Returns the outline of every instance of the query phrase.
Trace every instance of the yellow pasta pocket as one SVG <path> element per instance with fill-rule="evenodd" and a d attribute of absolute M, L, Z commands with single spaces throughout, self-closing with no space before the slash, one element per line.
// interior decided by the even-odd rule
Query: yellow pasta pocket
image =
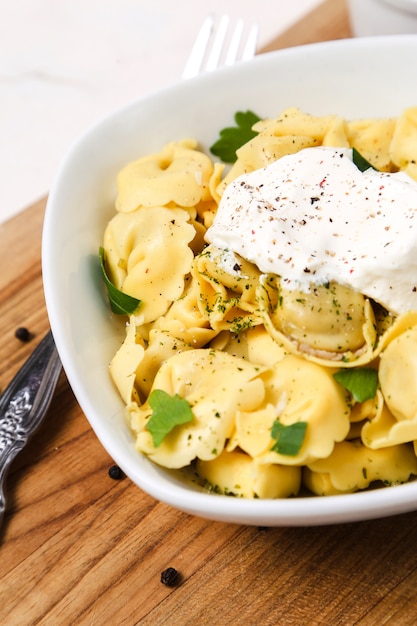
<path fill-rule="evenodd" d="M 165 436 L 162 442 L 156 446 L 147 425 L 152 414 L 149 397 L 146 403 L 131 414 L 131 424 L 136 436 L 137 448 L 163 467 L 178 468 L 187 466 L 195 459 L 210 460 L 220 455 L 233 432 L 236 410 L 250 411 L 259 406 L 263 401 L 265 394 L 264 382 L 261 377 L 262 369 L 239 358 L 219 351 L 203 349 L 182 352 L 169 358 L 161 366 L 155 378 L 152 390 L 161 390 L 171 397 L 178 396 L 186 400 L 192 411 L 192 420 L 183 425 L 177 426 Z"/>
<path fill-rule="evenodd" d="M 193 207 L 202 201 L 211 200 L 210 187 L 210 179 L 214 170 L 212 160 L 202 152 L 196 149 L 197 143 L 193 140 L 185 140 L 181 142 L 167 144 L 160 153 L 143 157 L 130 163 L 121 170 L 118 176 L 118 193 L 116 201 L 116 209 L 121 212 L 128 213 L 141 207 L 164 206 L 173 203 L 181 207 Z"/>
<path fill-rule="evenodd" d="M 170 209 L 163 207 L 141 208 L 133 213 L 118 213 L 109 223 L 105 231 L 103 244 L 110 278 L 118 289 L 140 300 L 141 304 L 137 314 L 137 324 L 149 323 L 165 313 L 171 303 L 180 297 L 184 290 L 186 274 L 190 272 L 193 260 L 193 254 L 188 244 L 192 241 L 195 235 L 195 230 L 189 222 L 189 214 L 181 209 Z"/>
<path fill-rule="evenodd" d="M 346 367 L 367 363 L 374 358 L 374 350 L 377 338 L 377 328 L 374 314 L 370 301 L 361 294 L 334 282 L 324 285 L 313 286 L 309 292 L 303 292 L 296 290 L 288 290 L 282 287 L 280 277 L 271 274 L 261 276 L 257 294 L 259 307 L 265 326 L 273 339 L 288 350 L 315 362 L 331 367 L 340 362 Z"/>
<path fill-rule="evenodd" d="M 209 321 L 212 328 L 217 331 L 228 330 L 237 334 L 243 330 L 259 324 L 262 320 L 258 310 L 256 294 L 260 273 L 258 269 L 252 264 L 233 253 L 226 250 L 221 250 L 209 244 L 196 258 L 193 267 L 193 277 L 197 281 L 200 294 L 198 304 L 202 315 Z"/>
<path fill-rule="evenodd" d="M 391 151 L 392 153 L 391 145 L 395 128 L 395 120 L 389 118 L 385 119 L 368 119 L 351 121 L 347 122 L 347 132 L 349 144 L 354 147 L 377 169 L 381 171 L 391 171 L 392 167 Z"/>
<path fill-rule="evenodd" d="M 260 462 L 277 463 L 288 465 L 303 465 L 315 459 L 323 458 L 330 455 L 336 442 L 344 440 L 350 430 L 350 409 L 347 397 L 342 388 L 335 381 L 331 371 L 294 355 L 289 355 L 278 362 L 264 375 L 266 391 L 265 404 L 266 408 L 261 415 L 245 416 L 238 422 L 238 431 L 235 436 L 239 446 L 250 454 L 256 455 Z M 274 442 L 271 438 L 271 428 L 276 418 L 284 427 L 302 422 L 306 424 L 305 437 L 298 451 L 294 454 L 283 454 L 278 449 L 271 450 Z M 250 424 L 259 422 L 255 432 Z"/>
<path fill-rule="evenodd" d="M 315 495 L 332 495 L 344 493 L 350 493 L 368 488 L 375 480 L 387 484 L 397 484 L 405 482 L 412 476 L 417 474 L 417 459 L 411 445 L 404 444 L 377 450 L 366 448 L 359 440 L 355 441 L 346 441 L 336 444 L 333 452 L 328 458 L 320 460 L 308 465 L 303 478 L 305 484 Z"/>
<path fill-rule="evenodd" d="M 381 390 L 379 397 L 379 409 L 377 415 L 362 427 L 362 441 L 371 448 L 379 448 L 417 440 L 417 326 L 414 326 L 394 338 L 380 354 L 379 379 Z"/>
<path fill-rule="evenodd" d="M 412 107 L 405 110 L 398 119 L 396 123 L 395 129 L 390 148 L 391 156 L 393 162 L 397 167 L 406 171 L 408 175 L 417 181 L 417 161 L 416 157 L 417 151 L 417 107 Z"/>
<path fill-rule="evenodd" d="M 136 373 L 139 363 L 142 361 L 145 351 L 144 343 L 140 335 L 137 333 L 133 318 L 127 326 L 126 336 L 124 341 L 110 363 L 109 370 L 113 381 L 126 405 L 138 400 L 135 388 Z"/>
<path fill-rule="evenodd" d="M 209 483 L 209 491 L 246 498 L 284 498 L 297 495 L 299 491 L 301 482 L 301 471 L 300 467 L 282 466 L 275 464 L 260 464 L 249 456 L 239 451 L 228 452 L 224 451 L 220 456 L 211 461 L 197 461 L 197 474 Z"/>

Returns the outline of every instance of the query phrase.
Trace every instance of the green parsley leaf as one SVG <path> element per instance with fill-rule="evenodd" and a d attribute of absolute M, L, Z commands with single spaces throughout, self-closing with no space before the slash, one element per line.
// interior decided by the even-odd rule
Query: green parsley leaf
<path fill-rule="evenodd" d="M 278 453 L 289 456 L 295 456 L 299 452 L 304 440 L 307 426 L 307 422 L 298 422 L 286 426 L 277 420 L 275 420 L 271 430 L 271 435 L 273 439 L 276 439 L 276 442 L 272 448 L 272 450 Z"/>
<path fill-rule="evenodd" d="M 176 394 L 172 397 L 166 392 L 160 389 L 156 389 L 151 392 L 148 400 L 153 412 L 147 423 L 146 428 L 152 435 L 154 446 L 157 447 L 161 444 L 166 435 L 170 433 L 176 426 L 190 422 L 193 418 L 191 408 L 187 401 Z"/>
<path fill-rule="evenodd" d="M 120 315 L 132 314 L 139 308 L 141 301 L 119 290 L 110 280 L 107 274 L 105 266 L 105 258 L 104 248 L 100 246 L 99 251 L 100 264 L 103 278 L 106 285 L 111 309 L 113 313 Z"/>
<path fill-rule="evenodd" d="M 219 134 L 219 139 L 210 147 L 210 151 L 216 156 L 226 163 L 233 163 L 237 160 L 236 150 L 258 134 L 257 132 L 252 130 L 253 125 L 260 120 L 260 117 L 249 110 L 245 112 L 237 112 L 234 117 L 236 123 L 236 127 L 227 127 L 221 130 Z"/>
<path fill-rule="evenodd" d="M 352 150 L 352 158 L 353 162 L 358 168 L 361 172 L 363 172 L 369 169 L 375 169 L 373 170 L 378 171 L 366 158 L 361 155 L 357 149 L 353 147 Z"/>
<path fill-rule="evenodd" d="M 375 397 L 378 385 L 378 373 L 376 369 L 370 368 L 355 368 L 351 369 L 342 369 L 333 375 L 336 381 L 349 391 L 357 402 L 362 402 Z"/>

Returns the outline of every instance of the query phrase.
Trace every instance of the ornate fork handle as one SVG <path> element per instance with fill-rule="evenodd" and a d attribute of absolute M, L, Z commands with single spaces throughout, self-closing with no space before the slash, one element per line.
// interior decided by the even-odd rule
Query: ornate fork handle
<path fill-rule="evenodd" d="M 18 453 L 24 448 L 28 440 L 40 424 L 50 404 L 62 367 L 55 344 L 50 330 L 19 371 L 0 397 L 0 524 L 6 508 L 4 489 L 4 484 L 9 466 Z"/>

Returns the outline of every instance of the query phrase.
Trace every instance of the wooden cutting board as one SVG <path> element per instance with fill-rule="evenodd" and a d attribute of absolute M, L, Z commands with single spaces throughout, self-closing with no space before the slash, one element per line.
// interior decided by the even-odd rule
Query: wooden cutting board
<path fill-rule="evenodd" d="M 167 624 L 171 626 L 241 624 L 246 626 L 287 625 L 346 625 L 415 624 L 417 609 L 417 559 L 413 551 L 417 543 L 417 513 L 408 514 L 381 520 L 328 527 L 263 529 L 211 522 L 183 514 L 150 498 L 127 479 L 115 481 L 107 473 L 113 462 L 98 442 L 62 374 L 52 405 L 40 429 L 12 465 L 8 482 L 8 510 L 1 531 L 0 576 L 0 623 L 8 625 L 102 625 Z M 1 270 L 0 275 L 0 388 L 4 388 L 48 328 L 42 289 L 40 254 L 41 231 L 45 202 L 44 198 L 0 227 Z M 344 0 L 328 0 L 264 50 L 350 36 Z M 160 583 L 161 572 L 171 566 L 181 574 L 180 584 L 172 588 Z M 25 344 L 14 337 L 16 327 L 28 327 L 34 338 Z"/>

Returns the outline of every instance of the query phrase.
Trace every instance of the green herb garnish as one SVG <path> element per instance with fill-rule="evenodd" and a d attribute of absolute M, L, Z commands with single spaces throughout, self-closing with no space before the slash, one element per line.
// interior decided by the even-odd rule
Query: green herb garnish
<path fill-rule="evenodd" d="M 375 397 L 378 386 L 378 373 L 376 369 L 370 368 L 357 368 L 353 369 L 343 369 L 336 373 L 334 375 L 335 380 L 351 393 L 354 399 L 358 402 L 364 402 Z"/>
<path fill-rule="evenodd" d="M 152 409 L 152 414 L 148 421 L 146 428 L 152 435 L 154 447 L 158 447 L 163 440 L 176 426 L 190 422 L 193 418 L 191 408 L 187 401 L 176 393 L 173 397 L 163 390 L 156 389 L 150 394 L 148 402 Z"/>
<path fill-rule="evenodd" d="M 357 149 L 353 147 L 352 150 L 352 158 L 353 162 L 358 168 L 361 172 L 363 172 L 369 169 L 375 169 L 373 170 L 378 171 L 366 158 L 361 155 Z"/>
<path fill-rule="evenodd" d="M 276 440 L 276 442 L 271 449 L 272 450 L 278 453 L 289 456 L 295 456 L 299 451 L 303 443 L 307 426 L 307 422 L 298 422 L 286 426 L 277 420 L 275 420 L 271 430 L 271 437 Z"/>
<path fill-rule="evenodd" d="M 233 163 L 237 160 L 236 150 L 258 134 L 257 132 L 252 130 L 253 125 L 261 118 L 249 110 L 245 112 L 237 112 L 234 117 L 236 124 L 234 127 L 227 127 L 221 130 L 219 134 L 219 139 L 210 147 L 210 151 L 216 156 L 226 163 Z"/>
<path fill-rule="evenodd" d="M 127 315 L 132 314 L 137 310 L 141 303 L 141 301 L 121 291 L 112 283 L 107 274 L 105 266 L 104 252 L 104 248 L 100 246 L 99 251 L 100 264 L 103 278 L 107 288 L 109 301 L 112 312 L 119 315 Z"/>

